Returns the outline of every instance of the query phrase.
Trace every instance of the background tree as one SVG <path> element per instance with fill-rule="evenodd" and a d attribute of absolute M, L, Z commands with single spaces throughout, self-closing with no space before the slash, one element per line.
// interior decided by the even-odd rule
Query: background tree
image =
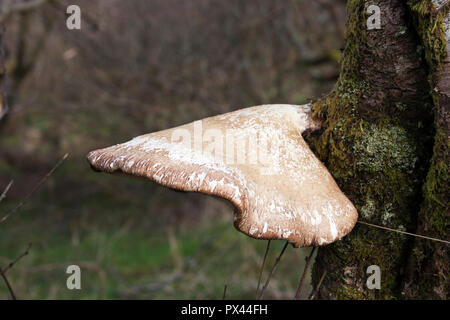
<path fill-rule="evenodd" d="M 2 99 L 0 106 L 0 120 L 4 120 L 0 123 L 0 130 L 4 125 L 5 119 L 10 111 L 22 83 L 33 69 L 44 46 L 52 23 L 47 11 L 43 11 L 39 16 L 40 24 L 37 30 L 32 30 L 33 24 L 32 12 L 48 2 L 49 0 L 5 0 L 0 2 L 0 28 L 1 64 L 3 89 L 1 93 Z M 6 60 L 6 56 L 10 56 L 10 52 L 6 52 L 11 45 L 7 46 L 5 41 L 6 35 L 6 24 L 14 15 L 18 20 L 17 29 L 13 31 L 16 35 L 13 52 L 13 59 Z M 55 4 L 57 0 L 52 0 Z"/>

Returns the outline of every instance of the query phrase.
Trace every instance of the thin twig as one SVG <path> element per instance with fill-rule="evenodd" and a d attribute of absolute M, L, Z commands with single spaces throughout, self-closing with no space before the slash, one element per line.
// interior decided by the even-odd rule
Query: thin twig
<path fill-rule="evenodd" d="M 260 285 L 264 268 L 267 257 L 270 247 L 271 240 L 268 240 L 266 249 L 262 263 L 260 270 L 258 282 L 256 293 L 256 299 L 258 298 Z"/>
<path fill-rule="evenodd" d="M 225 285 L 224 288 L 223 293 L 222 300 L 225 300 L 227 289 L 227 285 Z"/>
<path fill-rule="evenodd" d="M 268 286 L 272 276 L 281 258 L 289 243 L 287 240 L 282 250 L 276 260 L 272 268 L 264 286 L 261 291 L 261 293 L 259 297 L 259 299 L 262 299 L 264 295 L 265 291 Z"/>
<path fill-rule="evenodd" d="M 27 248 L 25 252 L 24 252 L 13 261 L 12 262 L 8 264 L 9 265 L 2 270 L 0 271 L 5 274 L 6 274 L 6 272 L 12 268 L 15 264 L 25 256 L 29 254 L 29 251 L 32 245 L 32 243 L 29 243 Z"/>
<path fill-rule="evenodd" d="M 12 300 L 17 300 L 17 299 L 13 290 L 6 276 L 3 272 L 0 271 L 0 275 L 3 279 L 7 286 L 9 291 L 12 298 Z"/>
<path fill-rule="evenodd" d="M 316 248 L 317 247 L 313 247 L 308 257 L 305 258 L 305 265 L 301 279 L 295 296 L 295 300 L 297 300 L 300 298 L 300 294 L 302 289 L 305 278 L 306 278 L 307 270 L 313 255 Z"/>
<path fill-rule="evenodd" d="M 325 277 L 327 273 L 327 271 L 325 270 L 322 275 L 316 288 L 312 295 L 310 296 L 310 300 L 314 300 L 314 299 L 318 292 Z"/>
<path fill-rule="evenodd" d="M 0 275 L 3 279 L 10 293 L 11 297 L 13 300 L 17 300 L 16 296 L 12 287 L 7 277 L 6 276 L 7 271 L 8 271 L 21 259 L 25 256 L 29 254 L 29 250 L 30 250 L 32 244 L 30 242 L 29 244 L 25 252 L 24 252 L 20 255 L 15 260 L 8 264 L 8 266 L 3 269 L 0 269 Z"/>
<path fill-rule="evenodd" d="M 5 197 L 6 199 L 6 195 L 9 190 L 13 184 L 13 180 L 12 179 L 4 190 L 3 192 L 0 196 L 0 203 Z"/>
<path fill-rule="evenodd" d="M 373 227 L 386 230 L 393 232 L 394 232 L 407 235 L 416 237 L 430 240 L 435 241 L 441 242 L 443 243 L 450 244 L 450 242 L 445 240 L 430 237 L 417 234 L 415 234 L 403 231 L 390 228 L 373 224 L 361 221 L 357 221 L 358 223 Z"/>
<path fill-rule="evenodd" d="M 26 201 L 31 197 L 33 193 L 37 191 L 41 186 L 53 173 L 62 163 L 68 156 L 70 154 L 66 153 L 56 164 L 36 185 L 35 186 L 23 199 L 20 203 L 7 214 L 0 220 L 0 223 L 4 222 L 10 216 L 25 204 Z"/>

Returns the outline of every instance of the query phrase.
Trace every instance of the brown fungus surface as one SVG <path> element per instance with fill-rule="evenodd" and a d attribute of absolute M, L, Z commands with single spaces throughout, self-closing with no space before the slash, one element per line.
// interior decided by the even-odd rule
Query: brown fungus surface
<path fill-rule="evenodd" d="M 86 158 L 95 170 L 111 173 L 123 173 L 147 178 L 157 183 L 170 188 L 213 195 L 229 200 L 235 207 L 235 227 L 248 236 L 259 239 L 274 239 L 287 240 L 296 247 L 323 245 L 336 241 L 351 231 L 357 219 L 357 210 L 341 191 L 324 165 L 314 155 L 302 137 L 303 131 L 316 129 L 320 126 L 311 119 L 309 105 L 262 105 L 215 116 L 174 128 L 140 136 L 125 143 L 90 152 Z"/>

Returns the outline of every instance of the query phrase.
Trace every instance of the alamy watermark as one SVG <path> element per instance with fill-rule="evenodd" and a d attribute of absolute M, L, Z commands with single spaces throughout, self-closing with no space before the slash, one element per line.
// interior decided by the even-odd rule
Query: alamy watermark
<path fill-rule="evenodd" d="M 66 21 L 66 25 L 69 30 L 80 30 L 81 28 L 81 10 L 79 6 L 77 5 L 69 5 L 66 10 L 66 13 L 69 15 Z"/>
<path fill-rule="evenodd" d="M 254 165 L 261 169 L 263 175 L 266 171 L 262 168 L 269 167 L 272 169 L 279 167 L 281 155 L 295 159 L 295 155 L 289 155 L 288 148 L 282 148 L 282 144 L 275 141 L 282 138 L 282 133 L 275 131 L 269 133 L 256 130 L 250 134 L 243 134 L 242 129 L 226 129 L 222 130 L 214 128 L 210 128 L 204 129 L 202 120 L 193 122 L 193 131 L 185 128 L 178 128 L 174 129 L 171 135 L 171 143 L 182 144 L 188 149 L 194 149 L 198 155 L 211 162 L 232 165 Z"/>
<path fill-rule="evenodd" d="M 75 290 L 73 289 L 81 290 L 81 270 L 79 266 L 77 265 L 71 265 L 67 267 L 66 272 L 66 273 L 71 275 L 66 279 L 66 285 L 69 290 Z"/>
<path fill-rule="evenodd" d="M 366 284 L 367 288 L 371 290 L 376 289 L 381 289 L 381 271 L 379 266 L 377 265 L 372 265 L 367 268 L 366 273 L 371 275 L 367 278 Z"/>
<path fill-rule="evenodd" d="M 381 29 L 381 10 L 379 6 L 375 5 L 369 5 L 366 12 L 370 15 L 367 19 L 366 24 L 368 30 L 379 29 Z"/>

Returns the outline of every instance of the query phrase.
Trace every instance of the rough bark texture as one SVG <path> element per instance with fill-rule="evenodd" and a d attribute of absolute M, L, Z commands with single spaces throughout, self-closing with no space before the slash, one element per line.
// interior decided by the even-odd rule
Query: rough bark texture
<path fill-rule="evenodd" d="M 433 153 L 433 138 L 436 134 L 436 144 L 448 147 L 448 133 L 441 133 L 440 126 L 435 126 L 433 121 L 436 99 L 431 95 L 434 71 L 430 63 L 434 56 L 430 51 L 440 51 L 442 47 L 434 31 L 425 39 L 424 32 L 418 24 L 424 22 L 416 7 L 429 7 L 430 1 L 378 0 L 374 1 L 348 0 L 347 40 L 341 63 L 341 74 L 333 92 L 316 103 L 313 108 L 316 116 L 324 122 L 324 129 L 319 136 L 310 140 L 315 152 L 325 163 L 346 195 L 352 200 L 359 212 L 359 220 L 413 232 L 417 230 L 419 209 L 424 212 L 422 187 L 428 175 L 427 184 L 431 184 L 432 194 L 443 192 L 444 199 L 449 193 L 444 191 L 442 168 L 445 164 L 445 152 L 435 159 L 430 170 L 430 159 Z M 313 272 L 313 286 L 317 284 L 325 269 L 327 275 L 321 286 L 318 298 L 327 299 L 382 299 L 401 298 L 405 296 L 404 283 L 409 273 L 406 267 L 410 259 L 414 238 L 358 224 L 350 235 L 332 245 L 319 249 Z M 366 285 L 366 268 L 371 265 L 379 265 L 381 273 L 381 290 L 369 290 Z M 381 29 L 366 30 L 367 7 L 374 4 L 381 8 Z M 435 235 L 446 236 L 446 227 L 441 225 Z M 443 214 L 442 209 L 437 209 L 436 219 L 440 220 Z M 438 245 L 426 243 L 426 251 Z M 421 225 L 429 220 L 420 214 Z M 428 201 L 431 207 L 436 208 L 434 203 Z M 429 183 L 430 174 L 434 180 Z"/>
<path fill-rule="evenodd" d="M 415 0 L 408 3 L 415 17 L 415 25 L 424 44 L 429 71 L 429 79 L 432 87 L 435 107 L 435 133 L 433 155 L 430 168 L 423 189 L 424 199 L 418 220 L 418 233 L 449 240 L 449 220 L 450 212 L 448 204 L 449 200 L 448 162 L 450 158 L 450 51 L 450 1 L 446 0 L 420 1 Z M 450 276 L 449 271 L 450 261 L 449 246 L 438 242 L 416 240 L 409 263 L 409 271 L 404 286 L 404 291 L 407 298 L 434 299 L 447 299 L 450 291 Z"/>

